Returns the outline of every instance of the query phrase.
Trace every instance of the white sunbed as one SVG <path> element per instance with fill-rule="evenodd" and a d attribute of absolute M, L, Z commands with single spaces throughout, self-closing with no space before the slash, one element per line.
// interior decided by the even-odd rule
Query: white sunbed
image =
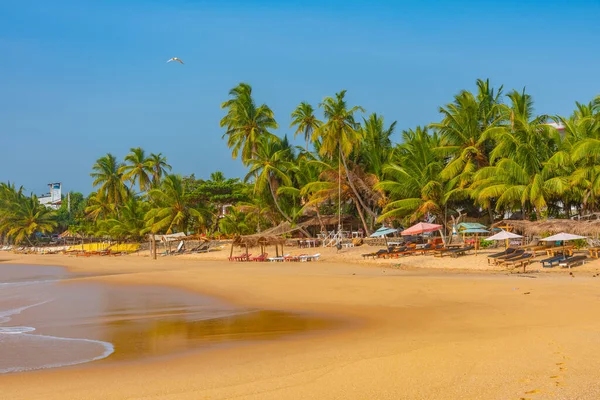
<path fill-rule="evenodd" d="M 281 262 L 285 261 L 286 258 L 290 256 L 290 254 L 285 254 L 285 255 L 277 257 L 273 257 L 267 258 L 268 261 L 273 262 Z"/>
<path fill-rule="evenodd" d="M 299 256 L 301 262 L 314 261 L 318 261 L 319 257 L 320 257 L 320 253 L 317 253 L 313 255 L 309 255 Z"/>

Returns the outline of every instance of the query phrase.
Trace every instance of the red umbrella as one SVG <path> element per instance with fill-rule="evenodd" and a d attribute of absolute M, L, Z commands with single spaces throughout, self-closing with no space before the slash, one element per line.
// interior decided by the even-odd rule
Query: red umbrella
<path fill-rule="evenodd" d="M 420 223 L 416 224 L 405 230 L 400 233 L 404 236 L 412 235 L 416 235 L 428 232 L 432 232 L 435 231 L 440 230 L 444 227 L 442 225 L 426 223 Z"/>

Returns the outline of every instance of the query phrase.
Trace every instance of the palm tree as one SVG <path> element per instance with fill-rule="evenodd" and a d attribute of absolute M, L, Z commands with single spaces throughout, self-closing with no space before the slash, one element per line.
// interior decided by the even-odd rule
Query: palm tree
<path fill-rule="evenodd" d="M 144 192 L 150 189 L 152 182 L 151 177 L 153 173 L 153 169 L 149 159 L 146 158 L 144 150 L 139 147 L 130 149 L 131 152 L 125 157 L 125 164 L 120 167 L 118 172 L 122 175 L 122 179 L 131 182 L 130 190 L 137 183 L 141 192 Z"/>
<path fill-rule="evenodd" d="M 548 199 L 566 189 L 564 177 L 555 176 L 553 167 L 547 162 L 558 149 L 560 138 L 557 131 L 546 123 L 547 116 L 540 116 L 533 118 L 533 102 L 530 95 L 523 92 L 512 91 L 508 96 L 512 103 L 508 110 L 513 119 L 511 124 L 493 135 L 496 144 L 490 155 L 492 166 L 482 168 L 474 174 L 473 195 L 479 204 L 489 204 L 491 199 L 496 199 L 496 211 L 513 210 L 520 207 L 527 212 L 534 211 L 538 213 L 546 212 Z"/>
<path fill-rule="evenodd" d="M 143 239 L 143 234 L 145 230 L 145 223 L 144 219 L 149 207 L 148 203 L 138 200 L 135 196 L 131 196 L 123 206 L 120 211 L 119 218 L 114 218 L 104 219 L 100 224 L 100 232 L 101 232 L 114 238 L 121 239 L 139 240 Z"/>
<path fill-rule="evenodd" d="M 40 204 L 38 198 L 34 195 L 27 197 L 18 192 L 17 202 L 13 202 L 9 210 L 0 221 L 0 233 L 6 234 L 7 238 L 12 238 L 17 245 L 26 240 L 32 245 L 30 239 L 36 232 L 45 233 L 50 233 L 57 227 L 56 212 Z"/>
<path fill-rule="evenodd" d="M 255 158 L 249 160 L 250 169 L 245 178 L 246 182 L 251 177 L 256 177 L 254 184 L 255 194 L 263 192 L 268 187 L 270 193 L 276 208 L 286 221 L 292 224 L 293 222 L 289 216 L 280 206 L 276 192 L 279 182 L 288 186 L 292 183 L 288 174 L 292 164 L 286 160 L 288 158 L 290 149 L 282 146 L 280 142 L 265 139 L 259 143 L 258 148 Z M 303 228 L 301 228 L 302 233 L 308 237 L 311 235 Z"/>
<path fill-rule="evenodd" d="M 186 190 L 182 178 L 178 175 L 167 175 L 162 182 L 160 187 L 152 189 L 148 192 L 153 207 L 146 213 L 145 217 L 147 230 L 153 233 L 162 232 L 169 234 L 175 232 L 184 232 L 189 228 L 197 226 L 204 217 L 203 212 L 190 206 L 186 198 Z"/>
<path fill-rule="evenodd" d="M 403 142 L 395 153 L 393 161 L 385 170 L 391 179 L 380 182 L 377 187 L 386 191 L 391 198 L 378 220 L 383 221 L 394 218 L 408 218 L 409 222 L 414 222 L 429 214 L 435 216 L 437 221 L 445 223 L 443 216 L 449 187 L 440 177 L 445 163 L 436 150 L 445 144 L 436 132 L 430 135 L 426 128 L 418 127 L 414 130 L 410 130 L 402 132 Z"/>
<path fill-rule="evenodd" d="M 277 139 L 269 130 L 278 128 L 272 111 L 265 103 L 257 107 L 252 96 L 252 90 L 251 86 L 245 83 L 241 83 L 228 93 L 233 98 L 221 104 L 221 108 L 227 110 L 227 113 L 220 122 L 220 126 L 227 128 L 223 138 L 227 137 L 227 146 L 232 149 L 232 156 L 235 160 L 240 152 L 242 161 L 246 166 L 256 153 L 259 141 L 264 138 Z"/>
<path fill-rule="evenodd" d="M 162 155 L 162 153 L 154 154 L 156 153 L 151 153 L 146 161 L 147 166 L 152 172 L 152 187 L 157 187 L 160 183 L 162 177 L 166 175 L 168 171 L 171 171 L 172 167 L 167 162 L 167 158 Z"/>
<path fill-rule="evenodd" d="M 306 142 L 305 150 L 308 152 L 309 141 L 314 131 L 319 128 L 323 123 L 315 117 L 313 108 L 308 102 L 301 102 L 291 114 L 292 120 L 290 127 L 291 128 L 295 126 L 298 127 L 294 134 L 294 137 L 301 133 L 303 134 Z"/>
<path fill-rule="evenodd" d="M 439 110 L 443 117 L 440 123 L 430 124 L 444 137 L 444 145 L 438 150 L 442 156 L 449 157 L 449 161 L 441 173 L 441 177 L 446 180 L 455 180 L 451 183 L 455 191 L 450 195 L 461 199 L 467 197 L 469 186 L 472 182 L 474 173 L 479 169 L 489 165 L 490 137 L 495 133 L 503 129 L 500 125 L 504 119 L 505 115 L 502 111 L 500 97 L 502 93 L 502 86 L 496 94 L 490 86 L 489 81 L 477 80 L 478 92 L 477 97 L 468 91 L 462 91 L 454 97 L 454 102 Z"/>
<path fill-rule="evenodd" d="M 346 159 L 350 155 L 360 142 L 362 138 L 362 132 L 355 120 L 354 114 L 358 112 L 365 112 L 361 106 L 348 107 L 344 98 L 347 91 L 343 90 L 336 94 L 334 98 L 330 97 L 326 97 L 320 105 L 323 109 L 324 115 L 327 121 L 313 132 L 313 142 L 320 141 L 320 146 L 319 153 L 332 159 L 337 156 L 338 160 L 338 172 L 341 178 L 341 165 L 343 164 L 348 182 L 360 206 L 372 216 L 376 218 L 376 215 L 364 202 L 354 184 L 351 178 Z"/>
<path fill-rule="evenodd" d="M 116 206 L 121 205 L 128 196 L 128 190 L 122 179 L 123 175 L 120 171 L 121 165 L 112 154 L 109 153 L 98 159 L 92 167 L 93 171 L 90 175 L 94 180 L 92 184 L 94 186 L 100 186 L 98 190 L 98 195 L 110 203 Z"/>
<path fill-rule="evenodd" d="M 385 128 L 384 117 L 373 112 L 368 118 L 363 118 L 362 131 L 363 142 L 360 148 L 359 163 L 369 172 L 375 174 L 378 178 L 382 178 L 385 165 L 389 162 L 391 156 L 392 150 L 391 136 L 393 135 L 396 124 L 395 120 L 389 127 Z"/>

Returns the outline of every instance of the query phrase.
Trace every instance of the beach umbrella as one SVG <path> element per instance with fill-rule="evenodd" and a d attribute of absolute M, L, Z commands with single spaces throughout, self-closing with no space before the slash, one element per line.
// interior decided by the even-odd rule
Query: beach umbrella
<path fill-rule="evenodd" d="M 495 240 L 493 241 L 505 240 L 505 247 L 508 247 L 508 241 L 509 239 L 518 238 L 522 238 L 523 236 L 513 233 L 507 231 L 501 230 L 500 232 L 491 236 L 486 239 L 489 240 Z"/>
<path fill-rule="evenodd" d="M 404 236 L 417 235 L 429 232 L 440 231 L 440 235 L 442 236 L 442 240 L 445 242 L 442 231 L 443 226 L 441 225 L 421 222 L 414 225 L 402 231 L 400 234 Z"/>
<path fill-rule="evenodd" d="M 587 237 L 562 232 L 557 234 L 556 234 L 546 238 L 540 239 L 542 241 L 566 241 L 582 239 L 587 239 Z"/>
<path fill-rule="evenodd" d="M 398 231 L 397 229 L 383 226 L 377 230 L 370 235 L 370 237 L 379 237 L 383 236 L 386 244 L 386 247 L 388 247 L 387 235 Z"/>
<path fill-rule="evenodd" d="M 426 223 L 421 222 L 414 225 L 402 231 L 401 235 L 405 236 L 422 234 L 424 233 L 437 231 L 442 229 L 442 225 Z"/>
<path fill-rule="evenodd" d="M 564 242 L 567 241 L 583 239 L 587 239 L 587 237 L 578 235 L 562 232 L 557 234 L 556 234 L 546 238 L 540 239 L 542 241 L 553 242 L 560 241 L 562 246 L 563 244 L 564 246 Z"/>

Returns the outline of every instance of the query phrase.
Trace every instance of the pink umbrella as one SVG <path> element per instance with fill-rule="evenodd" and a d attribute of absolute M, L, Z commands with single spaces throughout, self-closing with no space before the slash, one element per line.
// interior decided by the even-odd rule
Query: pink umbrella
<path fill-rule="evenodd" d="M 442 229 L 442 225 L 426 223 L 421 223 L 416 224 L 405 230 L 401 232 L 401 235 L 405 236 L 412 235 L 416 235 L 424 233 L 429 232 L 437 231 Z"/>

